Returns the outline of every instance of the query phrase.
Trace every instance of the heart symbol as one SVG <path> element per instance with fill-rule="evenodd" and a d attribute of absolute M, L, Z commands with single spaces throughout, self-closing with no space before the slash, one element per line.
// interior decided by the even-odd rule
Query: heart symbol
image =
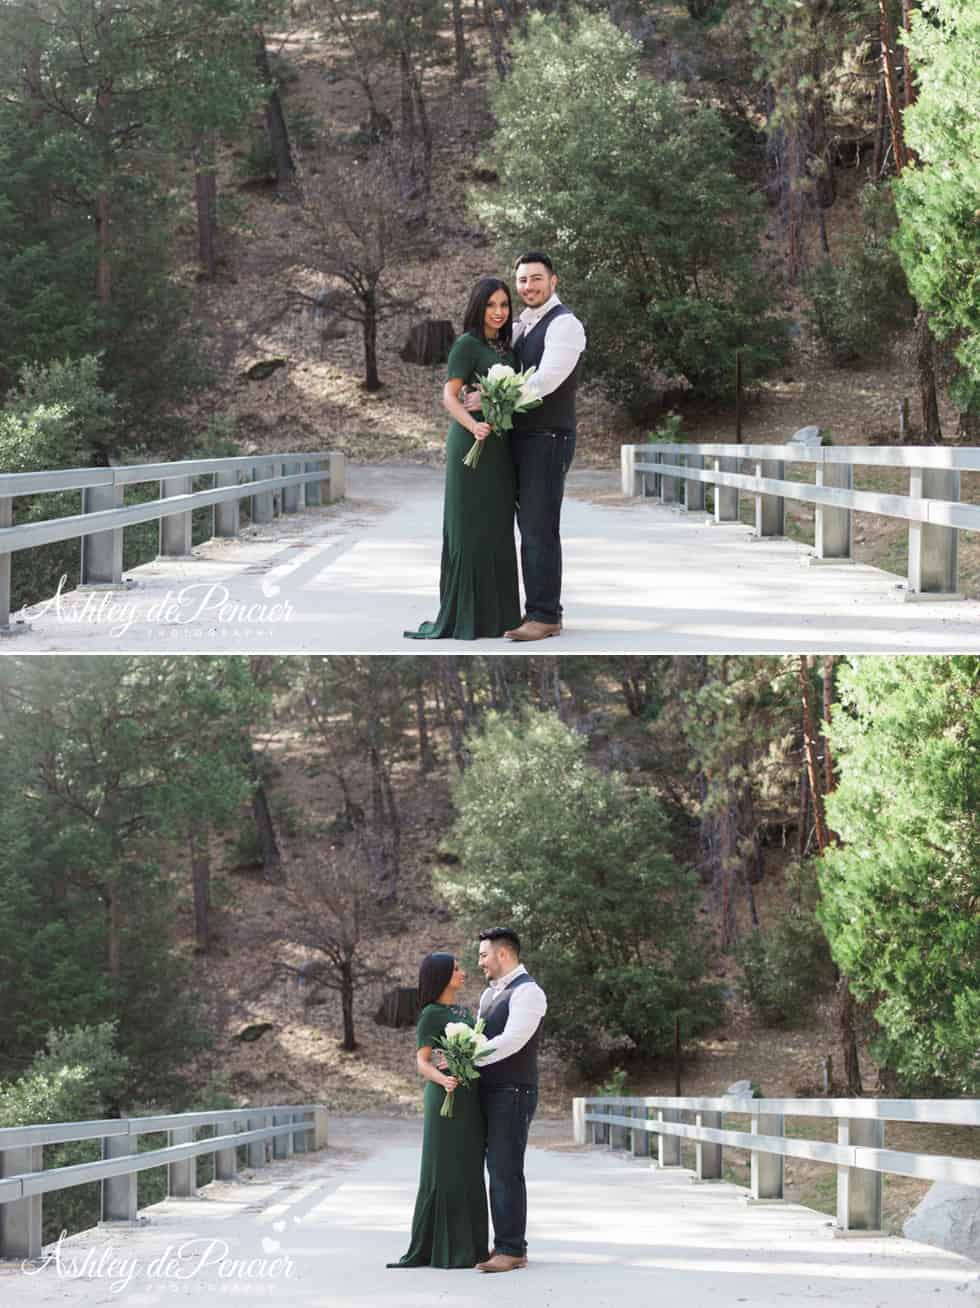
<path fill-rule="evenodd" d="M 273 1224 L 272 1229 L 277 1232 L 281 1232 L 285 1230 L 287 1225 L 285 1220 L 279 1220 Z"/>
<path fill-rule="evenodd" d="M 280 1242 L 267 1237 L 263 1237 L 261 1244 L 263 1251 L 268 1254 L 272 1254 L 278 1251 L 280 1247 Z"/>

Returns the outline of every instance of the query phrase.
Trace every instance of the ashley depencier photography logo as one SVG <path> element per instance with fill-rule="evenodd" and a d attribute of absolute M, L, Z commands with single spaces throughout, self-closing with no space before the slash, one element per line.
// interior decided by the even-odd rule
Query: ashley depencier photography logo
<path fill-rule="evenodd" d="M 290 621 L 295 611 L 288 600 L 265 603 L 279 594 L 279 586 L 269 577 L 263 578 L 261 585 L 263 600 L 246 603 L 233 600 L 226 586 L 217 582 L 193 582 L 177 590 L 169 589 L 146 606 L 136 598 L 129 598 L 125 592 L 95 591 L 64 593 L 68 576 L 62 574 L 55 594 L 47 600 L 23 610 L 24 619 L 30 621 L 52 613 L 56 621 L 107 627 L 112 636 L 122 636 L 136 623 L 169 627 L 185 627 L 205 623 L 221 626 L 239 625 L 246 628 L 264 624 L 282 624 Z"/>
<path fill-rule="evenodd" d="M 264 1236 L 261 1242 L 262 1256 L 231 1256 L 229 1243 L 221 1239 L 198 1237 L 189 1239 L 178 1245 L 169 1245 L 159 1254 L 147 1260 L 127 1255 L 111 1244 L 82 1251 L 65 1246 L 66 1232 L 62 1231 L 58 1240 L 39 1261 L 21 1264 L 24 1275 L 33 1276 L 52 1268 L 61 1280 L 103 1280 L 112 1294 L 121 1294 L 137 1281 L 185 1283 L 216 1275 L 219 1283 L 260 1283 L 293 1279 L 296 1266 L 287 1254 L 280 1252 L 280 1241 Z M 285 1222 L 276 1222 L 273 1229 L 277 1231 L 285 1228 Z"/>

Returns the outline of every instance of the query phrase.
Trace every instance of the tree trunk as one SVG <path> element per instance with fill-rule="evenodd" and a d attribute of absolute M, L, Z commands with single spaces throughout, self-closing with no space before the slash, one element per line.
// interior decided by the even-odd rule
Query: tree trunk
<path fill-rule="evenodd" d="M 291 187 L 295 177 L 295 165 L 292 155 L 285 117 L 278 89 L 272 76 L 263 26 L 259 23 L 253 28 L 254 40 L 255 62 L 261 81 L 268 89 L 268 96 L 265 107 L 265 119 L 270 145 L 275 162 L 277 185 L 281 190 Z"/>
<path fill-rule="evenodd" d="M 216 194 L 217 180 L 214 166 L 212 142 L 202 133 L 195 144 L 195 188 L 198 240 L 198 255 L 201 272 L 207 280 L 213 280 L 215 275 L 216 241 L 216 217 L 217 213 Z"/>
<path fill-rule="evenodd" d="M 876 184 L 880 180 L 886 152 L 887 123 L 885 109 L 885 94 L 883 73 L 879 73 L 876 91 L 876 122 L 874 138 L 872 165 L 872 181 Z"/>
<path fill-rule="evenodd" d="M 420 771 L 423 776 L 431 772 L 435 766 L 435 758 L 429 733 L 425 702 L 424 681 L 420 675 L 415 684 L 415 698 L 416 718 L 419 747 L 419 761 Z"/>
<path fill-rule="evenodd" d="M 462 5 L 462 0 L 452 0 L 452 18 L 455 54 L 455 76 L 458 84 L 462 84 L 471 73 L 471 63 L 465 38 L 464 19 Z"/>
<path fill-rule="evenodd" d="M 106 913 L 107 939 L 106 944 L 106 972 L 112 979 L 120 979 L 122 969 L 122 939 L 123 917 L 120 886 L 116 879 L 112 879 L 106 884 L 104 892 L 104 901 Z"/>
<path fill-rule="evenodd" d="M 938 404 L 934 354 L 934 343 L 927 312 L 921 306 L 917 314 L 915 328 L 915 356 L 918 374 L 923 438 L 930 443 L 942 443 L 942 432 Z"/>
<path fill-rule="evenodd" d="M 859 1095 L 863 1093 L 856 1034 L 853 998 L 850 991 L 848 978 L 839 972 L 836 989 L 838 1026 L 844 1063 L 844 1069 L 848 1095 Z"/>
<path fill-rule="evenodd" d="M 377 353 L 377 313 L 372 294 L 371 302 L 364 304 L 364 315 L 362 323 L 365 363 L 365 376 L 364 389 L 371 394 L 383 388 L 378 372 Z"/>
<path fill-rule="evenodd" d="M 355 990 L 353 977 L 349 964 L 344 962 L 342 969 L 340 994 L 341 998 L 343 1033 L 341 1048 L 348 1053 L 356 1050 L 357 1046 L 355 1038 L 354 1017 L 354 996 Z"/>
<path fill-rule="evenodd" d="M 823 719 L 826 724 L 830 724 L 834 697 L 836 656 L 828 654 L 823 658 Z M 828 735 L 824 731 L 824 794 L 830 794 L 835 788 L 834 768 L 831 747 Z"/>
<path fill-rule="evenodd" d="M 459 703 L 462 693 L 458 683 L 458 672 L 454 656 L 446 656 L 439 659 L 439 676 L 443 691 L 443 705 L 445 722 L 449 732 L 452 749 L 457 766 L 461 772 L 465 769 L 467 761 L 463 744 L 462 732 L 456 716 L 455 704 Z"/>
<path fill-rule="evenodd" d="M 400 99 L 401 119 L 401 133 L 404 147 L 409 153 L 414 150 L 416 135 L 416 124 L 414 102 L 409 60 L 407 52 L 403 47 L 399 53 Z"/>
<path fill-rule="evenodd" d="M 251 797 L 251 807 L 260 849 L 262 854 L 264 878 L 268 881 L 278 880 L 282 860 L 265 786 L 262 781 L 257 757 L 250 739 L 246 736 L 243 742 L 243 754 L 252 786 Z"/>
<path fill-rule="evenodd" d="M 906 109 L 916 101 L 916 87 L 911 62 L 910 51 L 908 45 L 902 44 L 903 85 L 903 104 Z M 910 31 L 911 23 L 911 12 L 912 8 L 910 0 L 902 0 L 902 7 L 903 25 L 906 31 Z M 912 152 L 908 151 L 909 158 L 913 157 Z"/>
<path fill-rule="evenodd" d="M 197 951 L 205 954 L 209 952 L 210 940 L 210 890 L 211 868 L 207 837 L 207 828 L 191 832 L 188 837 L 188 846 L 190 859 L 195 923 L 195 943 Z"/>
<path fill-rule="evenodd" d="M 900 173 L 907 161 L 901 117 L 901 110 L 895 75 L 894 56 L 896 42 L 890 9 L 890 0 L 878 0 L 882 68 L 887 108 L 890 124 L 896 172 Z"/>
<path fill-rule="evenodd" d="M 816 733 L 813 714 L 808 656 L 802 655 L 798 659 L 798 672 L 801 695 L 805 754 L 810 791 L 812 802 L 818 850 L 822 854 L 828 845 L 817 759 Z"/>
<path fill-rule="evenodd" d="M 497 73 L 500 80 L 505 80 L 508 73 L 508 67 L 502 35 L 494 10 L 493 0 L 483 0 L 483 15 L 490 39 L 491 48 Z"/>

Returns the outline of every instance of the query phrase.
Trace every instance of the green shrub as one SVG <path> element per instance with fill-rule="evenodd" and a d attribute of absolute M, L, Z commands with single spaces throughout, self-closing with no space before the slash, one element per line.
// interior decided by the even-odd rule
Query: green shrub
<path fill-rule="evenodd" d="M 900 261 L 891 244 L 897 224 L 890 193 L 868 185 L 861 196 L 862 232 L 847 241 L 837 265 L 825 258 L 805 280 L 804 285 L 809 301 L 805 314 L 813 332 L 835 363 L 842 365 L 863 363 L 881 356 L 899 332 L 910 326 L 916 311 Z"/>

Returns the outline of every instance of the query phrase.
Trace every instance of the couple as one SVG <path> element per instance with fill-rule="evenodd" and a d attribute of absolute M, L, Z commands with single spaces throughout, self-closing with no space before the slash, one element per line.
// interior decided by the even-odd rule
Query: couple
<path fill-rule="evenodd" d="M 520 938 L 508 927 L 481 932 L 478 962 L 489 983 L 478 1008 L 493 1051 L 479 1060 L 480 1080 L 466 1088 L 435 1065 L 444 1059 L 432 1047 L 451 1021 L 476 1025 L 472 1014 L 456 1004 L 466 977 L 454 955 L 434 952 L 422 960 L 418 990 L 422 1009 L 417 1028 L 417 1068 L 426 1081 L 421 1172 L 408 1253 L 390 1267 L 474 1268 L 490 1274 L 526 1267 L 526 1197 L 524 1161 L 529 1126 L 537 1105 L 537 1054 L 541 1022 L 548 1006 L 544 993 L 520 962 Z M 494 1243 L 488 1253 L 487 1197 L 484 1179 L 484 1160 L 488 1172 Z M 454 1091 L 453 1117 L 439 1116 L 447 1091 Z"/>
<path fill-rule="evenodd" d="M 439 611 L 437 618 L 404 635 L 414 639 L 507 637 L 518 641 L 541 640 L 561 633 L 561 549 L 559 526 L 565 478 L 575 450 L 575 393 L 586 339 L 582 324 L 556 296 L 558 280 L 548 255 L 530 251 L 515 262 L 515 285 L 525 308 L 515 323 L 508 284 L 496 278 L 482 278 L 473 290 L 464 317 L 464 331 L 450 352 L 442 403 L 454 419 L 448 433 Z M 537 369 L 527 386 L 543 404 L 529 412 L 514 415 L 514 431 L 499 437 L 482 418 L 477 380 L 500 362 L 520 370 Z M 515 509 L 521 538 L 521 566 L 526 599 L 522 616 L 513 529 Z M 484 443 L 478 467 L 470 469 L 462 464 L 475 439 Z"/>

